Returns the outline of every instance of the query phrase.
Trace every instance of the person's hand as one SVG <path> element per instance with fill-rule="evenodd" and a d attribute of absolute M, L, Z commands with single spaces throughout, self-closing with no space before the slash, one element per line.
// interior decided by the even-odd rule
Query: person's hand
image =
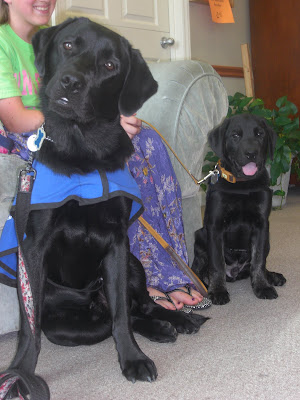
<path fill-rule="evenodd" d="M 136 134 L 140 133 L 141 129 L 142 121 L 135 116 L 135 114 L 133 115 L 128 117 L 121 115 L 120 119 L 120 123 L 121 125 L 128 135 L 130 139 L 133 139 Z"/>

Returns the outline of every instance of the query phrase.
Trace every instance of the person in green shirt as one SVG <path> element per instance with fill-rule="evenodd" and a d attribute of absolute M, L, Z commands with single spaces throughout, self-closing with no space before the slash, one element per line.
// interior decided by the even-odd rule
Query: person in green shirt
<path fill-rule="evenodd" d="M 38 105 L 38 74 L 34 64 L 34 54 L 31 42 L 33 35 L 39 30 L 41 25 L 46 25 L 49 21 L 56 5 L 56 0 L 49 0 L 46 2 L 42 2 L 30 0 L 1 0 L 0 30 L 0 120 L 8 131 L 18 133 L 28 132 L 36 129 L 43 123 L 44 119 L 43 115 L 39 110 L 35 109 Z"/>

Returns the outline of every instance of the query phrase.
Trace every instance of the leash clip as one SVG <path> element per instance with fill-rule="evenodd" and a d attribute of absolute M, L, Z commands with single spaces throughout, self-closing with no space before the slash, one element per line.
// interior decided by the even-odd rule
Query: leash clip
<path fill-rule="evenodd" d="M 212 182 L 213 184 L 217 182 L 218 179 L 220 174 L 218 169 L 217 168 L 217 164 L 214 169 L 215 170 L 212 170 L 203 178 L 196 183 L 199 184 L 199 185 L 207 180 L 211 177 L 212 178 Z"/>
<path fill-rule="evenodd" d="M 20 172 L 20 178 L 24 178 L 26 176 L 32 176 L 33 180 L 37 179 L 36 178 L 36 170 L 33 168 L 27 169 L 27 168 L 25 169 L 21 169 Z"/>
<path fill-rule="evenodd" d="M 36 170 L 33 168 L 32 167 L 28 168 L 26 167 L 26 168 L 21 170 L 19 176 L 19 187 L 18 191 L 24 193 L 30 193 L 32 190 L 34 180 L 35 182 L 36 174 Z"/>
<path fill-rule="evenodd" d="M 27 177 L 27 179 L 31 177 L 32 177 L 33 181 L 36 179 L 36 171 L 32 166 L 34 158 L 33 154 L 30 150 L 29 155 L 29 157 L 25 168 L 20 170 L 19 177 L 20 182 L 24 182 Z"/>

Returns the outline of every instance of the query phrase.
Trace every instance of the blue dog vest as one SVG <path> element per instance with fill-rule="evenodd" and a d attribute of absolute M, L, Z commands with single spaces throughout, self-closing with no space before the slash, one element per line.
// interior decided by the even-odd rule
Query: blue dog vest
<path fill-rule="evenodd" d="M 70 200 L 76 200 L 80 206 L 93 204 L 104 201 L 119 196 L 124 196 L 133 200 L 129 223 L 130 224 L 136 220 L 143 212 L 142 202 L 139 187 L 131 175 L 127 166 L 122 170 L 111 172 L 94 171 L 84 175 L 74 174 L 69 177 L 55 173 L 51 169 L 35 160 L 32 167 L 36 170 L 36 178 L 33 187 L 31 198 L 31 210 L 36 210 L 60 207 Z M 3 230 L 0 242 L 0 282 L 15 287 L 16 283 L 17 257 L 18 242 L 15 229 L 14 219 L 9 215 Z M 13 209 L 16 203 L 16 198 L 13 204 Z"/>

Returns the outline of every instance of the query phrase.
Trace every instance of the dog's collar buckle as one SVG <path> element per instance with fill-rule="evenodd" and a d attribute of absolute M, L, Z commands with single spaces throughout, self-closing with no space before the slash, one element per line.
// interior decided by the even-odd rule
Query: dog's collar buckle
<path fill-rule="evenodd" d="M 232 173 L 228 171 L 224 168 L 223 168 L 221 164 L 221 160 L 219 160 L 217 164 L 217 168 L 219 172 L 221 177 L 227 181 L 231 183 L 236 183 L 237 179 L 236 178 Z"/>

